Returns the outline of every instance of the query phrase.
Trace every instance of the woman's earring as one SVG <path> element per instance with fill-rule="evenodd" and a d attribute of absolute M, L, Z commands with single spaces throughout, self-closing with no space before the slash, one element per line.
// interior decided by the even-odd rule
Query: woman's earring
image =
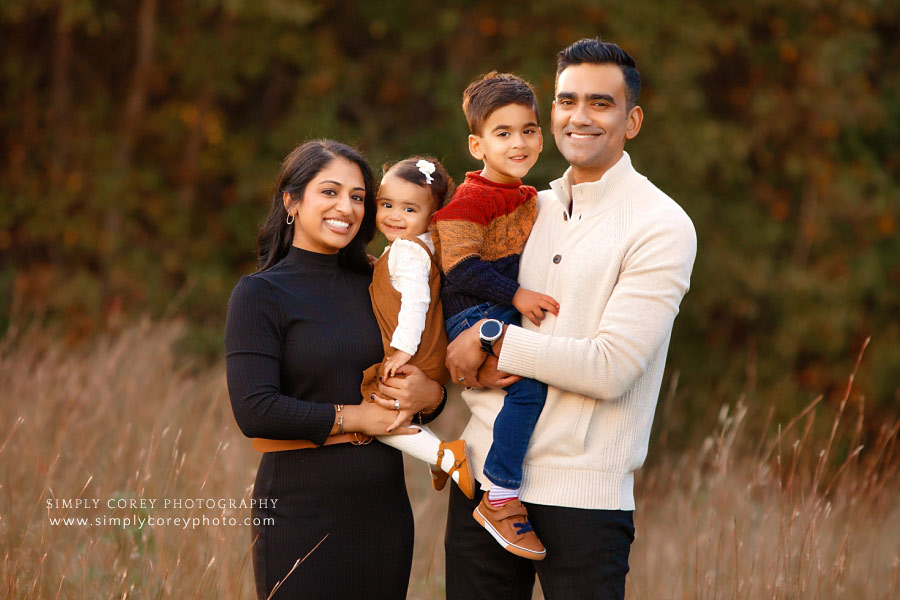
<path fill-rule="evenodd" d="M 289 225 L 293 224 L 294 220 L 294 216 L 293 213 L 289 213 L 286 220 L 286 223 Z"/>

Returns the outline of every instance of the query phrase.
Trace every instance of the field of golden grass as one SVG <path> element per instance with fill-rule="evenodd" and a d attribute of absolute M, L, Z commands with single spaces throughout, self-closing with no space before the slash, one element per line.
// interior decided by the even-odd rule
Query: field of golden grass
<path fill-rule="evenodd" d="M 249 500 L 258 457 L 234 423 L 226 391 L 223 362 L 204 369 L 183 363 L 173 349 L 184 330 L 176 323 L 143 322 L 73 351 L 44 332 L 11 332 L 0 344 L 0 539 L 2 543 L 2 578 L 9 598 L 253 598 L 249 527 L 242 525 L 250 510 L 227 507 L 227 500 Z M 899 422 L 881 423 L 874 440 L 862 446 L 863 402 L 852 393 L 852 376 L 844 402 L 825 436 L 814 436 L 822 410 L 815 400 L 789 423 L 769 422 L 764 438 L 750 439 L 745 422 L 749 413 L 766 415 L 761 407 L 746 408 L 739 399 L 719 410 L 718 426 L 699 447 L 677 454 L 661 453 L 637 478 L 636 530 L 627 589 L 630 599 L 834 598 L 887 599 L 900 597 L 900 458 L 897 447 Z M 407 460 L 407 480 L 416 520 L 416 546 L 409 598 L 443 598 L 443 521 L 447 495 L 431 491 L 425 466 Z M 467 410 L 452 401 L 434 429 L 453 434 L 461 429 Z M 225 505 L 204 506 L 206 499 L 226 499 Z M 69 506 L 71 499 L 86 499 L 89 507 Z M 651 441 L 650 455 L 663 451 Z M 157 525 L 139 524 L 149 518 Z"/>

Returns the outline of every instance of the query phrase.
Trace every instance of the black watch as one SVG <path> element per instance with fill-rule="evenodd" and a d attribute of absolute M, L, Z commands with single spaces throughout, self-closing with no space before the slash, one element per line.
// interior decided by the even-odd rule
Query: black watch
<path fill-rule="evenodd" d="M 482 350 L 490 355 L 494 355 L 493 344 L 503 335 L 503 325 L 501 321 L 494 319 L 488 319 L 480 325 L 479 332 Z"/>

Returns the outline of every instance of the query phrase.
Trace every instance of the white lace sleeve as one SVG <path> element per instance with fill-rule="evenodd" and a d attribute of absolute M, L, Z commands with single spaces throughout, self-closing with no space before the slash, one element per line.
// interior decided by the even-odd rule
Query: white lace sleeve
<path fill-rule="evenodd" d="M 401 239 L 393 241 L 388 258 L 388 269 L 393 287 L 401 293 L 401 307 L 398 316 L 398 325 L 392 337 L 391 347 L 414 356 L 418 347 L 425 324 L 426 315 L 430 302 L 429 278 L 431 261 L 426 250 L 414 242 Z"/>

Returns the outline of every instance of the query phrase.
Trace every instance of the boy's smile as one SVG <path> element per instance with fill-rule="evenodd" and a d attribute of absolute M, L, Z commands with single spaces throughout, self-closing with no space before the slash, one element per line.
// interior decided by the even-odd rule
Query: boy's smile
<path fill-rule="evenodd" d="M 535 112 L 531 107 L 518 104 L 508 104 L 493 111 L 485 121 L 480 135 L 469 135 L 469 149 L 473 157 L 484 162 L 482 176 L 497 183 L 515 183 L 520 181 L 534 165 L 542 148 L 542 136 Z"/>

